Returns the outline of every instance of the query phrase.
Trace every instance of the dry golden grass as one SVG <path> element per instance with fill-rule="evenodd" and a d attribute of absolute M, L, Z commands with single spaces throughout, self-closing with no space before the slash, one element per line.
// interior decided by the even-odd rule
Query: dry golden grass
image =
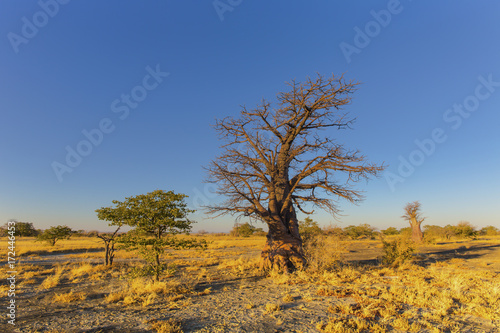
<path fill-rule="evenodd" d="M 150 328 L 158 333 L 181 333 L 183 332 L 182 328 L 181 323 L 171 318 L 165 321 L 152 321 L 150 324 Z"/>
<path fill-rule="evenodd" d="M 265 307 L 267 313 L 269 313 L 276 312 L 281 310 L 281 306 L 279 304 L 271 303 L 267 303 Z"/>
<path fill-rule="evenodd" d="M 413 265 L 402 266 L 398 269 L 375 267 L 363 267 L 357 268 L 345 267 L 336 271 L 305 275 L 297 272 L 277 281 L 279 283 L 294 284 L 314 280 L 323 285 L 318 290 L 318 295 L 353 299 L 356 303 L 345 303 L 331 306 L 329 310 L 334 315 L 328 323 L 321 323 L 317 326 L 324 332 L 358 332 L 366 329 L 372 332 L 383 332 L 392 328 L 412 332 L 417 332 L 425 328 L 431 330 L 446 330 L 463 329 L 463 324 L 457 318 L 473 316 L 489 320 L 500 320 L 500 274 L 485 270 L 460 270 L 460 261 L 455 260 L 445 264 L 433 265 L 427 268 Z M 419 315 L 417 310 L 422 311 L 426 316 Z"/>
<path fill-rule="evenodd" d="M 57 265 L 52 271 L 53 274 L 46 277 L 44 281 L 40 284 L 39 289 L 48 289 L 56 287 L 59 283 L 62 277 L 65 270 L 65 267 L 61 265 Z"/>
<path fill-rule="evenodd" d="M 247 303 L 245 306 L 246 309 L 250 309 L 255 308 L 255 304 L 253 303 Z"/>
<path fill-rule="evenodd" d="M 282 297 L 283 302 L 288 303 L 295 301 L 295 299 L 288 293 L 286 293 L 283 297 L 283 299 Z"/>
<path fill-rule="evenodd" d="M 320 235 L 317 235 L 310 238 L 304 245 L 304 250 L 306 258 L 308 261 L 308 271 L 322 271 L 332 269 L 341 262 L 341 254 L 347 252 L 346 250 L 351 242 L 349 241 L 341 241 L 337 238 Z"/>
<path fill-rule="evenodd" d="M 204 236 L 198 236 L 201 238 L 207 240 L 208 244 L 208 249 L 224 249 L 236 247 L 242 247 L 250 249 L 262 249 L 266 241 L 266 237 L 260 236 L 240 237 L 209 235 Z"/>
<path fill-rule="evenodd" d="M 460 332 L 468 329 L 463 318 L 470 318 L 490 322 L 500 320 L 500 275 L 489 268 L 491 260 L 470 270 L 470 259 L 456 258 L 423 266 L 404 262 L 400 267 L 379 266 L 349 266 L 342 258 L 352 247 L 361 253 L 366 249 L 381 249 L 381 242 L 372 240 L 352 241 L 339 241 L 332 238 L 324 238 L 316 241 L 316 247 L 307 248 L 310 265 L 307 270 L 286 274 L 275 272 L 269 273 L 269 282 L 284 286 L 273 304 L 246 298 L 241 305 L 245 309 L 254 309 L 260 303 L 258 311 L 266 311 L 268 317 L 279 316 L 288 310 L 275 303 L 307 302 L 328 301 L 330 318 L 317 324 L 316 328 L 324 332 L 380 332 L 393 331 Z M 254 287 L 254 282 L 245 277 L 263 276 L 258 269 L 258 251 L 265 241 L 264 237 L 243 238 L 207 235 L 201 237 L 211 242 L 207 251 L 189 250 L 171 252 L 167 260 L 179 266 L 175 275 L 156 283 L 147 278 L 123 279 L 121 285 L 105 297 L 105 302 L 125 307 L 130 305 L 144 307 L 167 304 L 167 310 L 188 308 L 202 296 L 206 300 L 238 288 L 247 291 Z M 109 267 L 85 263 L 58 265 L 48 269 L 33 265 L 19 265 L 21 285 L 39 284 L 40 289 L 55 288 L 62 284 L 122 277 L 127 275 L 132 267 L 141 263 L 130 262 Z M 173 321 L 156 321 L 150 328 L 159 332 L 181 332 L 181 323 Z M 67 303 L 79 301 L 86 296 L 82 293 L 66 293 L 53 295 L 53 290 L 50 299 L 55 303 Z M 212 289 L 205 283 L 222 279 L 237 280 L 237 284 Z M 75 249 L 89 246 L 88 239 L 75 239 Z M 451 242 L 434 246 L 439 249 L 458 248 L 457 243 Z M 291 285 L 306 285 L 305 291 L 290 291 Z M 84 254 L 75 254 L 75 256 L 93 255 L 102 256 L 101 252 Z M 195 283 L 203 283 L 203 288 L 195 291 Z M 317 303 L 308 303 L 295 308 L 307 307 Z M 487 241 L 496 244 L 500 242 L 499 238 Z M 246 253 L 237 259 L 228 257 Z M 463 246 L 471 246 L 475 243 L 464 242 Z M 61 242 L 61 246 L 70 246 Z M 7 291 L 1 287 L 0 292 Z"/>
<path fill-rule="evenodd" d="M 89 250 L 95 250 L 103 248 L 103 245 L 98 238 L 78 237 L 74 237 L 68 240 L 58 240 L 54 247 L 43 242 L 36 241 L 36 238 L 32 237 L 18 237 L 16 240 L 16 254 L 19 256 L 30 254 L 45 254 L 59 252 L 84 251 Z"/>
<path fill-rule="evenodd" d="M 119 291 L 108 294 L 105 298 L 106 302 L 111 303 L 116 303 L 120 302 L 124 305 L 128 305 L 136 303 L 140 303 L 145 307 L 152 304 L 160 297 L 167 298 L 167 297 L 173 300 L 180 299 L 176 296 L 187 294 L 191 294 L 194 290 L 194 286 L 193 282 L 186 279 L 181 278 L 164 281 L 156 282 L 148 278 L 137 278 L 128 281 L 126 285 Z M 210 289 L 208 288 L 198 295 L 205 295 L 210 293 Z"/>
<path fill-rule="evenodd" d="M 237 259 L 230 259 L 222 260 L 219 264 L 217 268 L 219 270 L 230 272 L 235 275 L 258 274 L 259 268 L 258 270 L 259 264 L 259 258 L 247 258 L 241 257 Z"/>
<path fill-rule="evenodd" d="M 57 294 L 57 292 L 53 298 L 53 302 L 58 303 L 69 303 L 77 301 L 85 300 L 87 298 L 85 294 L 82 292 L 77 293 L 69 292 L 70 293 Z"/>

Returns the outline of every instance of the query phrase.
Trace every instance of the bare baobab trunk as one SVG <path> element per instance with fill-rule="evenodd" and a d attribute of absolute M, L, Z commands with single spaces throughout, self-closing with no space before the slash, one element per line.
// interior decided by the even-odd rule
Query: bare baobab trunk
<path fill-rule="evenodd" d="M 267 222 L 269 229 L 266 243 L 261 254 L 261 268 L 265 270 L 291 271 L 303 269 L 306 263 L 302 245 L 302 240 L 297 227 L 290 228 L 286 228 L 282 222 L 272 220 Z M 291 221 L 288 223 L 296 227 L 297 223 L 295 218 L 295 221 Z"/>
<path fill-rule="evenodd" d="M 412 218 L 411 220 L 410 218 L 410 223 L 412 231 L 412 240 L 417 243 L 421 243 L 423 240 L 423 233 L 421 230 L 421 223 L 423 222 L 418 222 L 416 218 Z"/>
<path fill-rule="evenodd" d="M 329 211 L 333 215 L 338 212 L 336 199 L 341 198 L 354 203 L 362 199 L 360 192 L 352 188 L 352 184 L 382 171 L 384 167 L 368 163 L 358 151 L 346 149 L 332 138 L 333 133 L 329 129 L 339 130 L 349 128 L 353 121 L 341 109 L 352 101 L 350 96 L 356 89 L 356 82 L 347 82 L 341 77 L 325 78 L 319 75 L 316 79 L 309 78 L 303 83 L 291 82 L 289 91 L 278 93 L 275 105 L 264 100 L 256 108 L 250 109 L 243 107 L 239 117 L 227 117 L 217 121 L 215 127 L 224 143 L 222 147 L 223 153 L 214 160 L 207 169 L 209 174 L 207 181 L 218 186 L 216 193 L 226 196 L 226 200 L 218 204 L 207 206 L 208 212 L 216 215 L 233 214 L 258 219 L 267 224 L 269 228 L 266 243 L 261 255 L 261 267 L 266 270 L 290 271 L 303 268 L 306 264 L 297 220 L 296 209 L 307 215 L 314 214 L 314 207 Z M 348 175 L 346 182 L 337 180 L 339 174 Z"/>
<path fill-rule="evenodd" d="M 412 231 L 412 240 L 417 243 L 421 243 L 423 240 L 423 233 L 421 230 L 421 225 L 425 218 L 421 216 L 421 205 L 418 201 L 414 201 L 416 202 L 408 203 L 404 208 L 404 212 L 403 218 L 408 220 L 410 224 Z"/>

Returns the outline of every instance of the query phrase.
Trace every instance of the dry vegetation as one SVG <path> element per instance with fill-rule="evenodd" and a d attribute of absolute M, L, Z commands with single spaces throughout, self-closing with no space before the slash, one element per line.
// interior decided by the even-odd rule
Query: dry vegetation
<path fill-rule="evenodd" d="M 347 240 L 329 236 L 312 237 L 307 243 L 306 252 L 310 264 L 307 270 L 288 274 L 272 273 L 265 277 L 257 268 L 257 258 L 265 241 L 264 237 L 239 237 L 199 235 L 210 242 L 207 250 L 185 250 L 172 252 L 168 258 L 172 268 L 159 282 L 146 278 L 129 278 L 128 273 L 142 263 L 129 253 L 117 251 L 117 260 L 111 268 L 103 266 L 103 249 L 98 239 L 82 238 L 59 242 L 55 247 L 47 247 L 30 239 L 20 239 L 17 245 L 23 256 L 18 266 L 17 297 L 19 302 L 18 332 L 298 332 L 496 332 L 500 330 L 500 236 L 480 237 L 475 240 L 444 241 L 417 247 L 410 260 L 394 260 L 384 263 L 384 244 L 379 240 Z M 403 252 L 405 245 L 400 243 L 397 247 L 386 247 L 385 255 Z M 65 258 L 50 256 L 51 252 L 66 253 Z M 6 286 L 2 286 L 2 303 L 6 300 Z M 2 322 L 0 331 L 11 329 Z M 396 240 L 394 236 L 385 238 L 386 243 Z"/>

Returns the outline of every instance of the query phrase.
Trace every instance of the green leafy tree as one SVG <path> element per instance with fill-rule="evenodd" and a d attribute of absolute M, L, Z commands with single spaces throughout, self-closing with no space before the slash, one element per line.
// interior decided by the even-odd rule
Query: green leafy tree
<path fill-rule="evenodd" d="M 99 238 L 104 241 L 105 247 L 105 265 L 107 266 L 111 266 L 113 262 L 114 259 L 115 245 L 117 237 L 117 234 L 121 227 L 121 224 L 115 231 L 114 233 L 106 233 L 98 234 L 95 236 Z"/>
<path fill-rule="evenodd" d="M 343 239 L 347 236 L 343 228 L 339 226 L 335 225 L 329 225 L 323 229 L 324 234 L 341 239 Z"/>
<path fill-rule="evenodd" d="M 318 223 L 311 218 L 310 217 L 306 217 L 303 221 L 298 221 L 299 227 L 299 232 L 304 242 L 308 241 L 313 237 L 317 235 L 323 234 L 323 232 Z"/>
<path fill-rule="evenodd" d="M 477 235 L 477 231 L 475 227 L 469 222 L 465 221 L 460 221 L 455 227 L 455 233 L 456 237 L 461 238 L 475 238 Z"/>
<path fill-rule="evenodd" d="M 424 240 L 429 243 L 434 243 L 439 239 L 443 239 L 451 237 L 451 233 L 449 232 L 452 230 L 448 230 L 443 227 L 435 225 L 426 225 L 423 227 L 424 231 Z"/>
<path fill-rule="evenodd" d="M 48 243 L 52 246 L 54 246 L 57 240 L 65 239 L 69 239 L 74 232 L 70 227 L 66 226 L 54 226 L 50 228 L 45 230 L 40 234 L 38 235 L 37 239 L 40 241 L 44 241 Z"/>
<path fill-rule="evenodd" d="M 357 239 L 363 237 L 374 238 L 376 233 L 375 228 L 371 226 L 368 224 L 361 224 L 357 226 L 351 225 L 349 226 L 344 229 L 346 234 L 352 239 Z"/>
<path fill-rule="evenodd" d="M 500 234 L 500 230 L 497 228 L 493 226 L 488 226 L 486 227 L 485 227 L 480 230 L 480 234 L 482 235 L 491 236 L 499 235 Z"/>
<path fill-rule="evenodd" d="M 450 240 L 452 238 L 456 236 L 456 230 L 455 226 L 451 225 L 446 225 L 442 230 L 442 237 L 446 239 L 446 240 Z"/>
<path fill-rule="evenodd" d="M 231 236 L 242 237 L 249 237 L 255 234 L 259 234 L 263 233 L 263 229 L 262 228 L 258 228 L 254 226 L 247 222 L 242 224 L 238 223 L 235 223 L 230 233 Z"/>
<path fill-rule="evenodd" d="M 9 221 L 15 222 L 15 231 L 14 235 L 18 237 L 32 237 L 36 236 L 41 232 L 33 226 L 33 223 L 29 222 L 19 222 L 15 220 L 11 220 Z M 3 230 L 7 230 L 8 223 L 7 225 L 7 223 L 2 227 L 0 228 Z"/>
<path fill-rule="evenodd" d="M 411 238 L 412 232 L 412 231 L 411 227 L 404 227 L 399 229 L 399 234 L 404 238 Z"/>
<path fill-rule="evenodd" d="M 33 237 L 38 235 L 39 231 L 33 225 L 33 223 L 29 222 L 16 222 L 16 233 L 18 236 L 25 237 Z"/>
<path fill-rule="evenodd" d="M 386 229 L 381 231 L 383 233 L 381 234 L 388 235 L 398 235 L 399 233 L 399 231 L 394 227 L 390 227 Z"/>
<path fill-rule="evenodd" d="M 187 218 L 188 214 L 195 211 L 188 209 L 184 200 L 187 196 L 183 194 L 177 194 L 172 191 L 157 190 L 146 194 L 128 197 L 123 201 L 113 200 L 114 207 L 103 207 L 96 210 L 99 219 L 109 221 L 111 225 L 119 226 L 126 225 L 135 228 L 130 232 L 119 237 L 118 242 L 127 250 L 136 251 L 146 260 L 147 264 L 143 271 L 146 274 L 154 275 L 157 282 L 161 273 L 167 266 L 161 262 L 161 257 L 167 248 L 173 249 L 205 247 L 205 241 L 175 237 L 176 234 L 184 233 L 188 234 L 192 227 L 193 222 Z"/>

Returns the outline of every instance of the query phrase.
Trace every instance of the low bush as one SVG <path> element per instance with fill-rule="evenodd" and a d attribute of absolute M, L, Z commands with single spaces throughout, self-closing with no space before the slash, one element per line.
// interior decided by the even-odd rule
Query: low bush
<path fill-rule="evenodd" d="M 497 228 L 493 226 L 489 226 L 482 228 L 479 232 L 480 235 L 491 236 L 493 236 L 500 235 L 500 230 Z"/>
<path fill-rule="evenodd" d="M 253 235 L 265 235 L 265 233 L 262 228 L 258 228 L 254 226 L 247 222 L 246 223 L 240 224 L 241 223 L 236 223 L 230 232 L 230 235 L 236 237 L 249 237 Z"/>
<path fill-rule="evenodd" d="M 306 242 L 310 239 L 316 237 L 314 236 L 320 235 L 324 232 L 322 230 L 319 226 L 318 222 L 314 221 L 310 217 L 306 217 L 303 221 L 299 221 L 299 232 L 304 242 Z"/>
<path fill-rule="evenodd" d="M 338 238 L 321 235 L 315 235 L 308 238 L 304 242 L 304 251 L 309 271 L 318 272 L 332 269 L 340 263 L 342 247 Z"/>
<path fill-rule="evenodd" d="M 400 234 L 400 231 L 394 227 L 390 227 L 386 229 L 381 231 L 383 235 L 396 235 Z"/>
<path fill-rule="evenodd" d="M 383 248 L 383 254 L 382 261 L 384 264 L 388 264 L 396 267 L 404 263 L 412 260 L 415 249 L 414 244 L 407 238 L 403 237 L 399 237 L 392 241 L 386 241 L 382 238 Z"/>
<path fill-rule="evenodd" d="M 347 236 L 354 240 L 366 237 L 374 240 L 377 233 L 374 227 L 373 227 L 368 224 L 361 224 L 357 226 L 351 225 L 345 228 L 344 229 L 344 233 L 345 232 Z"/>

